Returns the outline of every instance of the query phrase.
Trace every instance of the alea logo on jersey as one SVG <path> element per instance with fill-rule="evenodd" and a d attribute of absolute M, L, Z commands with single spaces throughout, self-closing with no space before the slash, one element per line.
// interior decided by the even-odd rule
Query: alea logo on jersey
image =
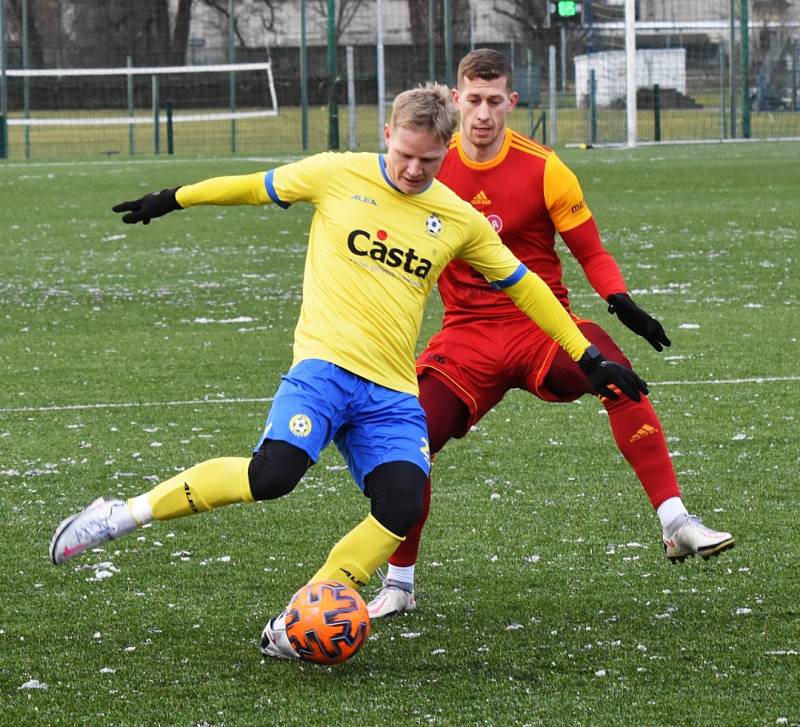
<path fill-rule="evenodd" d="M 356 229 L 349 233 L 347 240 L 348 249 L 354 254 L 361 257 L 368 257 L 391 268 L 398 268 L 421 279 L 426 278 L 432 267 L 432 262 L 426 258 L 418 256 L 414 248 L 393 247 L 388 242 L 388 233 L 384 230 L 378 230 L 375 234 L 375 240 L 366 230 Z"/>

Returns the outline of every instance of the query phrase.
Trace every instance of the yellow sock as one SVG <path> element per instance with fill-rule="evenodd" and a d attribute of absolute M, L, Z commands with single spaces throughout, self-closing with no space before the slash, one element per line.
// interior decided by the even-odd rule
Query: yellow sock
<path fill-rule="evenodd" d="M 366 584 L 376 569 L 388 559 L 405 538 L 396 535 L 384 527 L 370 514 L 335 545 L 321 569 L 312 577 L 311 581 L 332 580 L 346 584 L 358 589 Z"/>
<path fill-rule="evenodd" d="M 208 460 L 197 465 L 154 487 L 147 495 L 153 516 L 157 520 L 167 520 L 197 513 L 204 512 L 233 503 L 246 502 L 254 502 L 249 485 L 248 470 L 250 460 L 246 458 L 227 457 Z"/>

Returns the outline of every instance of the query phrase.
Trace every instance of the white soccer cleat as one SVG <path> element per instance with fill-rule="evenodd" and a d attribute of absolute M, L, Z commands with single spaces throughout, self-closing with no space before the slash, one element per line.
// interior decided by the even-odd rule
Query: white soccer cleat
<path fill-rule="evenodd" d="M 291 659 L 299 659 L 298 655 L 292 647 L 286 634 L 285 621 L 285 612 L 274 617 L 267 623 L 261 635 L 260 646 L 261 653 L 265 656 L 276 658 Z"/>
<path fill-rule="evenodd" d="M 367 607 L 370 618 L 373 619 L 413 611 L 416 607 L 416 601 L 413 589 L 409 584 L 402 584 L 389 580 L 384 580 L 382 588 L 376 597 L 370 601 Z"/>
<path fill-rule="evenodd" d="M 699 555 L 706 559 L 719 554 L 734 547 L 735 541 L 731 533 L 715 531 L 703 525 L 701 519 L 695 515 L 684 514 L 675 519 L 663 532 L 663 541 L 666 557 L 674 563 L 683 562 L 688 557 Z"/>
<path fill-rule="evenodd" d="M 137 526 L 129 511 L 128 506 L 124 501 L 100 497 L 81 511 L 64 519 L 57 528 L 51 540 L 49 552 L 51 562 L 60 565 L 84 552 L 135 530 Z"/>

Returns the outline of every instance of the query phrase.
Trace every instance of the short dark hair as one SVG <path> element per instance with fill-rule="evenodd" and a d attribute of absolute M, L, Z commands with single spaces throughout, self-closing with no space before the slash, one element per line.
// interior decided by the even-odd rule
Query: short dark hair
<path fill-rule="evenodd" d="M 486 48 L 480 48 L 472 51 L 465 56 L 459 64 L 457 78 L 458 86 L 461 86 L 464 78 L 473 79 L 493 80 L 498 78 L 505 77 L 507 82 L 507 91 L 511 92 L 513 85 L 513 71 L 509 60 L 500 52 Z"/>

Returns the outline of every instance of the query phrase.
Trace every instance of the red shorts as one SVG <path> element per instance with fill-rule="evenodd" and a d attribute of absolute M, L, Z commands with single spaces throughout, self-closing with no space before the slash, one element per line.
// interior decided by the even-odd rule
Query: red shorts
<path fill-rule="evenodd" d="M 462 323 L 449 321 L 445 327 L 433 336 L 416 361 L 417 376 L 432 375 L 443 382 L 462 400 L 470 411 L 464 432 L 455 436 L 462 436 L 504 397 L 507 391 L 516 388 L 525 390 L 546 401 L 559 402 L 572 401 L 589 392 L 588 382 L 577 365 L 559 345 L 527 318 L 501 319 L 480 319 Z M 630 364 L 618 346 L 604 330 L 594 322 L 572 317 L 586 338 L 594 344 L 606 358 L 626 365 Z"/>

